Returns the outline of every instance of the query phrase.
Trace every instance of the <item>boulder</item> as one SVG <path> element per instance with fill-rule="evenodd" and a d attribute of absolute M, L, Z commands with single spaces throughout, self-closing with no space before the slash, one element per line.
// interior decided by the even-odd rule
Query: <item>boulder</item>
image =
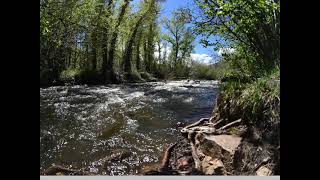
<path fill-rule="evenodd" d="M 228 151 L 232 156 L 239 145 L 240 145 L 242 138 L 237 136 L 229 135 L 212 135 L 210 136 L 205 136 L 205 140 L 209 142 L 212 142 L 219 146 L 223 149 L 227 151 Z"/>
<path fill-rule="evenodd" d="M 219 159 L 224 166 L 223 170 L 224 169 L 228 172 L 232 171 L 232 167 L 233 157 L 236 150 L 240 144 L 242 139 L 241 137 L 230 135 L 205 135 L 201 137 L 200 137 L 199 141 L 200 141 L 199 151 L 205 155 L 210 157 L 213 159 L 218 159 L 214 161 L 216 165 L 214 165 L 220 167 Z M 209 174 L 213 171 L 212 167 L 211 167 L 207 170 Z M 207 163 L 203 161 L 208 161 L 208 158 L 208 157 L 206 157 L 207 159 L 202 160 L 202 162 Z M 208 165 L 204 164 L 202 164 L 206 166 Z"/>

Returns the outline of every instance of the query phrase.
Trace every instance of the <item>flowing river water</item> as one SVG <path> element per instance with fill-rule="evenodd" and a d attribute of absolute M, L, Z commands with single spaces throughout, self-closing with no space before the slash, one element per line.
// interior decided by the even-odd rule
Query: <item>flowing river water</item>
<path fill-rule="evenodd" d="M 218 91 L 218 81 L 204 81 L 198 82 L 182 80 L 183 81 L 154 82 L 131 84 L 96 86 L 60 86 L 45 88 L 40 88 L 40 172 L 53 164 L 71 167 L 75 169 L 86 168 L 93 172 L 105 175 L 134 175 L 143 164 L 155 162 L 161 158 L 164 145 L 175 141 L 178 133 L 176 123 L 191 123 L 203 117 L 207 117 L 211 114 Z M 114 162 L 106 167 L 102 167 L 99 160 L 109 155 L 114 151 L 120 149 L 129 150 L 132 154 L 121 162 Z"/>

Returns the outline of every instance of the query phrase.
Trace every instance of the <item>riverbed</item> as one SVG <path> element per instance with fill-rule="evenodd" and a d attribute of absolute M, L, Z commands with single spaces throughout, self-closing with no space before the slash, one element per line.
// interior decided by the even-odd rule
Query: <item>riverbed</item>
<path fill-rule="evenodd" d="M 73 86 L 58 86 L 46 88 L 40 88 L 40 172 L 53 164 L 62 165 L 76 169 L 85 168 L 92 172 L 104 175 L 136 175 L 141 165 L 158 161 L 161 157 L 165 145 L 175 141 L 178 133 L 177 124 L 188 124 L 203 117 L 207 117 L 211 114 L 218 91 L 218 81 L 202 81 L 198 82 L 182 80 L 183 81 L 154 82 L 131 84 L 96 86 L 79 85 Z M 109 155 L 115 150 L 124 149 L 132 152 L 131 156 L 120 162 L 114 162 L 106 167 L 99 164 L 99 160 Z"/>

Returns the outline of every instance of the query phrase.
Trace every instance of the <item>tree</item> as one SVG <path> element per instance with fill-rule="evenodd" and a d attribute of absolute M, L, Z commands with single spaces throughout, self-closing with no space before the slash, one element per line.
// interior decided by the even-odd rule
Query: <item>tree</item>
<path fill-rule="evenodd" d="M 169 32 L 163 36 L 164 40 L 165 40 L 171 44 L 172 48 L 171 56 L 173 64 L 173 68 L 177 71 L 178 66 L 178 62 L 181 66 L 182 65 L 182 61 L 186 59 L 191 53 L 194 47 L 193 45 L 192 45 L 195 39 L 195 38 L 192 34 L 192 33 L 191 29 L 186 26 L 191 20 L 191 14 L 189 10 L 188 9 L 180 8 L 175 11 L 171 19 L 164 18 L 163 22 L 165 27 L 168 31 Z M 176 75 L 178 75 L 176 71 L 175 70 Z"/>
<path fill-rule="evenodd" d="M 152 76 L 161 77 L 168 71 L 168 58 L 167 45 L 162 35 L 159 20 L 159 14 L 163 0 L 142 0 L 138 11 L 133 10 L 134 4 L 129 3 L 133 0 L 70 0 L 66 1 L 56 0 L 40 0 L 40 83 L 49 85 L 57 82 L 62 84 L 69 80 L 75 80 L 79 83 L 116 83 L 124 80 L 122 74 L 128 80 L 136 81 L 140 79 L 139 73 L 144 73 L 144 79 L 153 79 Z M 177 48 L 175 61 L 177 66 L 185 66 L 185 62 L 193 48 L 190 33 L 187 27 L 183 27 L 186 36 L 179 37 L 178 45 L 172 48 Z M 176 18 L 183 19 L 185 14 L 177 12 Z M 163 45 L 165 54 L 162 56 L 161 49 Z M 155 51 L 159 51 L 159 56 L 155 57 Z M 158 49 L 155 48 L 158 43 Z M 139 78 L 131 78 L 134 76 Z M 177 64 L 179 60 L 180 65 Z"/>
<path fill-rule="evenodd" d="M 202 43 L 207 46 L 215 46 L 218 48 L 234 48 L 238 54 L 238 59 L 244 59 L 244 65 L 251 74 L 258 76 L 264 73 L 268 73 L 276 66 L 280 66 L 279 44 L 280 46 L 280 4 L 279 0 L 257 0 L 253 1 L 239 0 L 229 0 L 225 1 L 219 0 L 195 0 L 200 10 L 199 18 L 195 20 L 196 29 L 198 33 L 203 35 Z M 224 42 L 209 42 L 207 38 L 213 35 L 219 36 L 223 38 Z"/>
<path fill-rule="evenodd" d="M 109 53 L 108 52 L 109 58 L 106 66 L 106 74 L 104 74 L 106 77 L 106 81 L 109 82 L 119 82 L 119 79 L 116 74 L 114 70 L 114 55 L 116 47 L 118 36 L 118 29 L 122 22 L 127 9 L 131 0 L 124 0 L 124 2 L 121 6 L 121 10 L 120 10 L 116 24 L 116 25 L 112 34 Z"/>
<path fill-rule="evenodd" d="M 148 16 L 146 15 L 150 15 L 155 6 L 155 0 L 150 0 L 149 5 L 150 6 L 146 9 L 148 10 L 144 10 L 144 7 L 142 7 L 141 11 L 139 14 L 138 19 L 134 27 L 128 42 L 126 46 L 124 58 L 124 70 L 130 78 L 133 72 L 132 71 L 132 58 L 133 44 L 135 43 L 136 37 L 138 30 L 141 26 L 143 21 Z M 139 42 L 135 45 L 139 46 Z M 146 0 L 145 2 L 147 4 L 148 4 Z"/>

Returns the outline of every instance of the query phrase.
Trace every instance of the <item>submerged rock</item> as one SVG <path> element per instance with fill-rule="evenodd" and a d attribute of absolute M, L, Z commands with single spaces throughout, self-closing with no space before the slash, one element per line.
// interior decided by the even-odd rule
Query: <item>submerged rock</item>
<path fill-rule="evenodd" d="M 200 140 L 200 144 L 199 149 L 204 155 L 212 158 L 219 159 L 223 165 L 226 171 L 230 172 L 231 171 L 232 171 L 234 153 L 240 144 L 242 139 L 241 137 L 230 135 L 211 135 L 207 136 L 203 136 Z"/>

